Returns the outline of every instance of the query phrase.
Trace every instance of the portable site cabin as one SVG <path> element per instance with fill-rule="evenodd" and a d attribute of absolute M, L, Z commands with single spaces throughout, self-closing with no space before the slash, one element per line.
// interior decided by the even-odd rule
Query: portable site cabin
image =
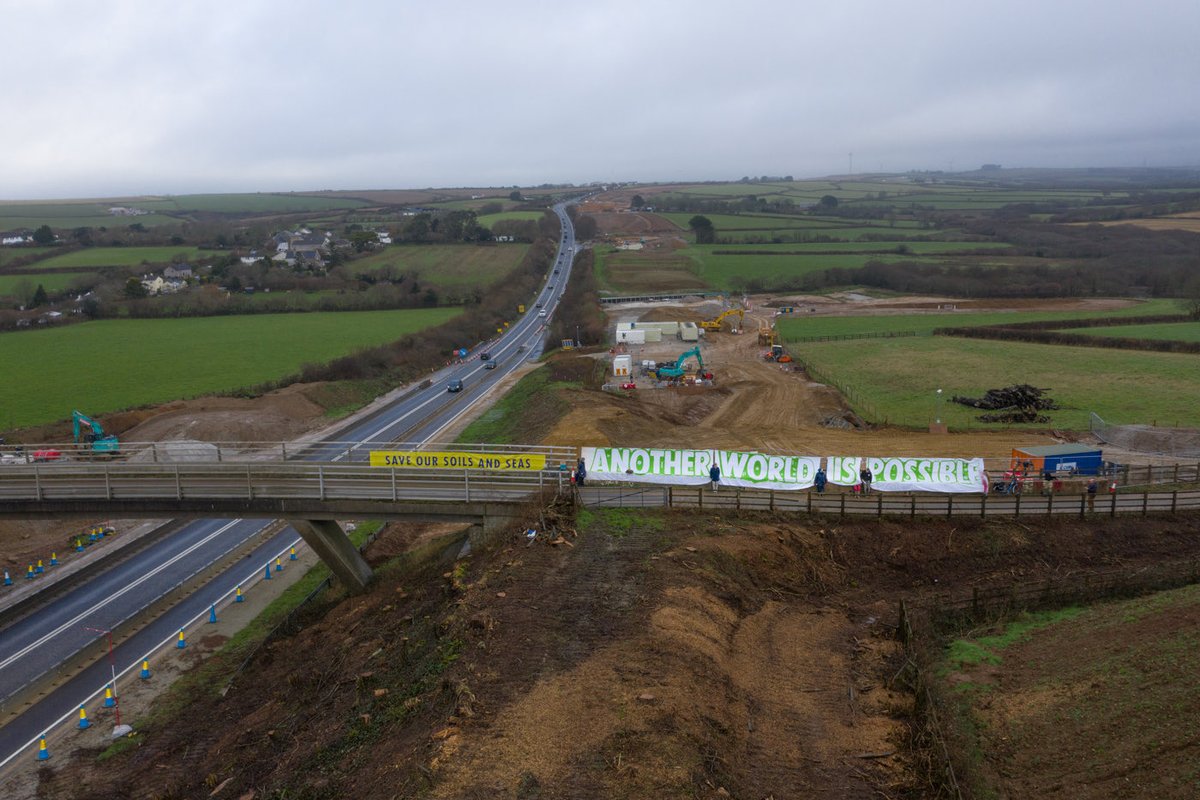
<path fill-rule="evenodd" d="M 631 372 L 631 356 L 627 355 L 616 355 L 613 360 L 613 375 L 616 377 L 629 377 Z"/>
<path fill-rule="evenodd" d="M 617 332 L 617 342 L 628 344 L 645 344 L 647 340 L 646 335 L 647 331 L 641 330 L 633 330 L 629 329 L 623 330 L 618 329 Z"/>
<path fill-rule="evenodd" d="M 701 330 L 694 322 L 684 322 L 680 324 L 679 333 L 679 338 L 683 341 L 698 341 Z"/>
<path fill-rule="evenodd" d="M 1012 463 L 1014 467 L 1028 461 L 1032 463 L 1035 474 L 1040 475 L 1046 472 L 1061 474 L 1096 475 L 1100 473 L 1103 465 L 1101 450 L 1077 444 L 1056 445 L 1016 448 L 1012 450 Z"/>

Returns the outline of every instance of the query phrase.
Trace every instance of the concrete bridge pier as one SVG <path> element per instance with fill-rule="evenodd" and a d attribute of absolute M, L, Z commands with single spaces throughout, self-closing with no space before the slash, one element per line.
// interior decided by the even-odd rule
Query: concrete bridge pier
<path fill-rule="evenodd" d="M 289 522 L 302 538 L 331 570 L 337 579 L 352 593 L 356 594 L 365 591 L 373 575 L 372 570 L 342 529 L 336 520 L 324 519 L 290 519 Z"/>

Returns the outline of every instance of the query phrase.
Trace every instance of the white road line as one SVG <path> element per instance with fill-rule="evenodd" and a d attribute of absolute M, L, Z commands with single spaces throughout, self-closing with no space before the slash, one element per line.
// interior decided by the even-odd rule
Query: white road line
<path fill-rule="evenodd" d="M 109 595 L 75 617 L 0 662 L 0 669 L 3 669 L 26 655 L 32 650 L 80 623 L 85 617 L 132 590 L 204 545 L 243 520 L 238 519 L 230 522 L 167 561 L 151 570 L 113 594 Z"/>

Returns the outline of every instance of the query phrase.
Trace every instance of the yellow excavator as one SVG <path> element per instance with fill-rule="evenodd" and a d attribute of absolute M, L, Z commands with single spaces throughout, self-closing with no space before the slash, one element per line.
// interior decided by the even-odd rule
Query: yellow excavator
<path fill-rule="evenodd" d="M 722 327 L 722 322 L 727 318 L 733 315 L 738 317 L 737 329 L 741 329 L 744 318 L 744 310 L 740 308 L 728 310 L 717 316 L 715 319 L 698 323 L 700 327 L 706 330 L 720 331 Z"/>

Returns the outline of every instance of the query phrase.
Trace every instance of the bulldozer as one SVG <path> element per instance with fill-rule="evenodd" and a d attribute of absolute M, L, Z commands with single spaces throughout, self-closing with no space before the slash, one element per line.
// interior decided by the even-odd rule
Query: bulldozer
<path fill-rule="evenodd" d="M 784 349 L 783 345 L 779 344 L 772 344 L 769 350 L 764 353 L 764 360 L 780 363 L 790 363 L 794 360 Z"/>

